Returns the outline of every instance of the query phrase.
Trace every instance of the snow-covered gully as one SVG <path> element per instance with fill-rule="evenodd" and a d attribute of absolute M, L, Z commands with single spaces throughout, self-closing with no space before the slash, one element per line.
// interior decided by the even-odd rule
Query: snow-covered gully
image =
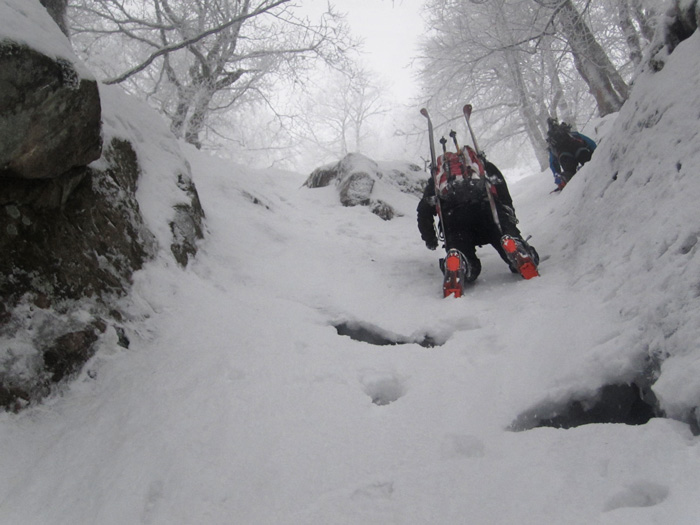
<path fill-rule="evenodd" d="M 426 250 L 415 229 L 416 196 L 381 186 L 381 198 L 399 213 L 387 222 L 360 206 L 342 207 L 335 188 L 303 188 L 306 175 L 269 170 L 256 171 L 190 150 L 186 151 L 207 217 L 207 234 L 196 259 L 183 271 L 165 254 L 137 274 L 125 321 L 128 350 L 112 333 L 73 384 L 41 405 L 17 414 L 0 414 L 0 522 L 15 524 L 383 524 L 692 524 L 700 513 L 698 406 L 700 395 L 699 253 L 700 191 L 697 117 L 700 113 L 700 36 L 697 32 L 674 51 L 662 71 L 638 78 L 632 96 L 615 120 L 604 123 L 595 156 L 559 195 L 550 195 L 551 176 L 522 169 L 507 173 L 521 228 L 542 255 L 541 276 L 527 281 L 514 276 L 489 246 L 479 251 L 484 271 L 462 299 L 442 299 L 437 253 Z M 143 138 L 141 147 L 157 159 L 167 137 Z M 139 204 L 154 211 L 160 195 L 150 194 Z M 129 107 L 121 107 L 119 119 L 136 119 Z"/>

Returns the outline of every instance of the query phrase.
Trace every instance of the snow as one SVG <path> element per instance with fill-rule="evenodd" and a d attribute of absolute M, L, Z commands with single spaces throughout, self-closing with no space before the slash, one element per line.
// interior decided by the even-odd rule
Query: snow
<path fill-rule="evenodd" d="M 491 247 L 479 250 L 484 272 L 463 299 L 442 299 L 437 253 L 424 249 L 415 224 L 416 197 L 382 186 L 382 197 L 403 215 L 385 222 L 362 207 L 341 207 L 335 187 L 311 189 L 302 186 L 307 175 L 272 170 L 258 171 L 210 157 L 170 140 L 153 113 L 106 89 L 106 134 L 135 138 L 145 165 L 139 199 L 150 227 L 167 223 L 173 196 L 160 194 L 180 158 L 188 158 L 207 217 L 207 234 L 196 259 L 182 271 L 166 253 L 136 275 L 133 294 L 125 305 L 130 349 L 118 347 L 116 332 L 107 338 L 76 381 L 42 404 L 16 414 L 0 413 L 0 524 L 307 524 L 548 523 L 591 524 L 696 523 L 700 507 L 698 463 L 700 443 L 684 422 L 657 418 L 644 425 L 592 424 L 566 430 L 545 427 L 515 433 L 508 428 L 522 413 L 591 393 L 603 385 L 637 379 L 654 356 L 663 361 L 654 390 L 668 414 L 679 419 L 700 403 L 698 208 L 700 153 L 697 120 L 700 113 L 698 33 L 675 49 L 662 72 L 638 79 L 632 96 L 600 142 L 594 158 L 559 195 L 553 195 L 550 172 L 521 177 L 510 185 L 521 227 L 542 256 L 541 277 L 525 281 L 513 276 Z M 391 346 L 370 345 L 337 333 L 335 326 L 344 322 L 368 327 L 408 343 Z M 429 348 L 416 344 L 428 335 L 441 345 Z"/>
<path fill-rule="evenodd" d="M 48 56 L 66 60 L 73 65 L 81 78 L 94 80 L 94 76 L 90 71 L 76 56 L 71 47 L 70 42 L 38 0 L 1 0 L 0 5 L 0 42 L 7 40 L 28 46 Z"/>

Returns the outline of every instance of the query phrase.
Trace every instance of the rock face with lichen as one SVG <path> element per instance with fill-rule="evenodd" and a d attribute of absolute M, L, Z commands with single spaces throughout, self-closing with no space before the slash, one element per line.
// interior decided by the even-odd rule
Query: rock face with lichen
<path fill-rule="evenodd" d="M 16 410 L 51 393 L 55 385 L 74 375 L 96 353 L 105 337 L 126 348 L 130 344 L 120 305 L 131 289 L 133 274 L 165 248 L 183 268 L 197 252 L 197 241 L 203 237 L 203 211 L 186 160 L 179 154 L 177 140 L 161 130 L 158 147 L 170 153 L 161 173 L 145 173 L 147 154 L 141 158 L 139 151 L 147 151 L 138 130 L 159 117 L 151 112 L 139 122 L 128 122 L 113 101 L 106 111 L 99 87 L 77 59 L 64 51 L 60 57 L 32 48 L 31 43 L 0 34 L 0 257 L 0 406 Z M 30 24 L 34 19 L 42 28 L 25 28 L 28 35 L 56 31 L 52 37 L 60 44 L 65 38 L 36 0 L 5 0 L 0 15 Z M 151 192 L 168 196 L 169 211 L 159 212 L 155 217 L 166 217 L 164 225 L 147 223 L 139 196 L 139 187 L 157 177 L 160 185 Z"/>

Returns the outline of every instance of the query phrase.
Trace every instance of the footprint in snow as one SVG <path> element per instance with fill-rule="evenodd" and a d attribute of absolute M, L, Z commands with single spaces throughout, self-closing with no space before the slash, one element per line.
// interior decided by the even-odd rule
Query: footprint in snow
<path fill-rule="evenodd" d="M 374 371 L 364 373 L 360 378 L 364 391 L 371 399 L 374 404 L 380 406 L 387 405 L 397 400 L 404 395 L 405 391 L 403 381 L 393 373 L 379 372 Z"/>
<path fill-rule="evenodd" d="M 610 511 L 622 508 L 650 507 L 661 503 L 669 496 L 669 490 L 667 486 L 651 482 L 642 481 L 630 485 L 623 490 L 612 496 L 606 503 L 604 507 L 604 511 Z"/>
<path fill-rule="evenodd" d="M 440 454 L 443 459 L 452 459 L 462 457 L 470 458 L 483 457 L 485 446 L 483 441 L 479 438 L 475 436 L 466 434 L 450 434 L 443 437 L 440 446 Z"/>

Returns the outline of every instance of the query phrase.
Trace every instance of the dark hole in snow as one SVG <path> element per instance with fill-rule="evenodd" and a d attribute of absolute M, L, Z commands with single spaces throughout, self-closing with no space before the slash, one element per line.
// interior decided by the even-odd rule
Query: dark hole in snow
<path fill-rule="evenodd" d="M 338 335 L 347 336 L 354 340 L 380 346 L 385 346 L 403 344 L 416 344 L 428 348 L 442 345 L 446 342 L 437 336 L 426 333 L 409 337 L 395 334 L 368 323 L 364 323 L 356 321 L 343 321 L 334 325 L 337 331 Z"/>
<path fill-rule="evenodd" d="M 511 425 L 510 430 L 519 431 L 542 427 L 550 427 L 566 429 L 588 424 L 599 423 L 621 423 L 631 425 L 641 425 L 646 423 L 659 412 L 657 400 L 650 390 L 643 390 L 633 382 L 629 384 L 615 384 L 603 386 L 596 394 L 586 398 L 570 400 L 561 404 L 547 403 L 542 404 L 520 415 Z"/>

